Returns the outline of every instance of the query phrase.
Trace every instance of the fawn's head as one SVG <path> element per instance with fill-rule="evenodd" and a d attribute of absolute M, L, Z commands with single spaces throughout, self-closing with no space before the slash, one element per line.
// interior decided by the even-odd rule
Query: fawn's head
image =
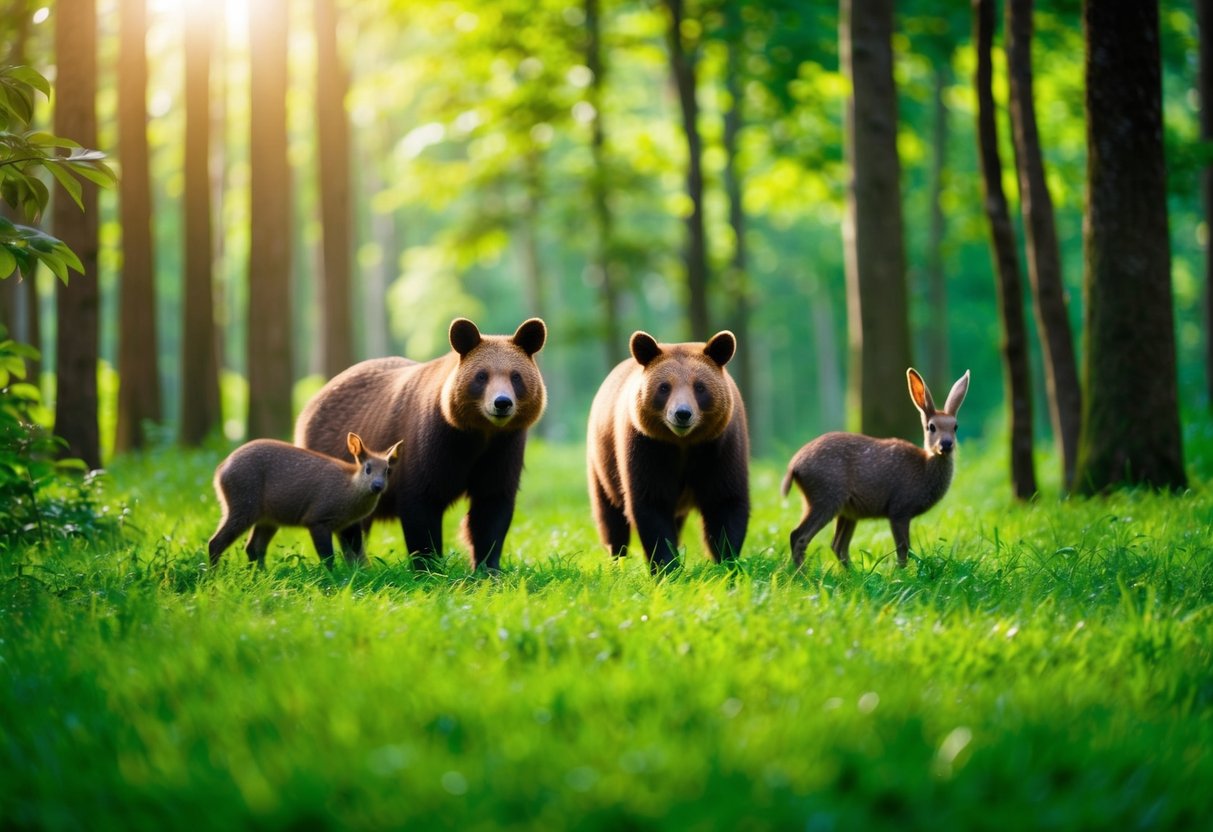
<path fill-rule="evenodd" d="M 397 442 L 385 453 L 381 455 L 367 449 L 358 434 L 351 432 L 347 434 L 347 447 L 358 467 L 357 482 L 373 494 L 379 494 L 386 488 L 391 469 L 398 459 L 401 442 Z"/>
<path fill-rule="evenodd" d="M 910 367 L 907 371 L 907 378 L 910 396 L 920 413 L 924 434 L 924 449 L 932 456 L 938 455 L 947 456 L 954 450 L 956 441 L 957 421 L 956 415 L 966 395 L 969 384 L 970 374 L 968 370 L 953 385 L 942 410 L 937 410 L 927 385 L 917 371 Z"/>

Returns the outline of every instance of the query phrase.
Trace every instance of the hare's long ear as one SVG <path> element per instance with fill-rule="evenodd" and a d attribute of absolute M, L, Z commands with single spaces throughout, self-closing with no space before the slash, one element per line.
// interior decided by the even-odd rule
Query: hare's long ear
<path fill-rule="evenodd" d="M 933 415 L 936 411 L 931 395 L 925 382 L 917 371 L 912 368 L 908 368 L 906 373 L 910 397 L 918 410 L 926 417 Z"/>
<path fill-rule="evenodd" d="M 364 454 L 364 445 L 359 435 L 350 431 L 347 435 L 347 446 L 351 455 L 355 460 L 360 462 Z"/>
<path fill-rule="evenodd" d="M 946 400 L 944 411 L 951 415 L 955 415 L 965 399 L 969 385 L 970 377 L 970 373 L 967 369 L 965 374 L 955 382 Z"/>

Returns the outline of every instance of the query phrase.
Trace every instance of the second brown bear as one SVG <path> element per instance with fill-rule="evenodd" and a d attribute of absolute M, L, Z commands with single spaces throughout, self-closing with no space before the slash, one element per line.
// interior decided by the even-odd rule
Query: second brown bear
<path fill-rule="evenodd" d="M 591 406 L 587 439 L 590 500 L 601 540 L 616 557 L 625 553 L 634 525 L 654 575 L 676 562 L 680 535 L 688 512 L 694 507 L 702 515 L 704 538 L 714 561 L 734 559 L 740 551 L 747 531 L 750 508 L 748 485 L 749 446 L 745 409 L 737 387 L 725 368 L 736 351 L 736 338 L 725 330 L 705 342 L 661 344 L 646 332 L 635 332 L 630 343 L 632 357 L 617 365 L 603 382 Z"/>

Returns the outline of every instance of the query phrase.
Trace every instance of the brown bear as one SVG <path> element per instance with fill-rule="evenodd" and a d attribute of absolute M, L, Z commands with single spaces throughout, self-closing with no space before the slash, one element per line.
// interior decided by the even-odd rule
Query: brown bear
<path fill-rule="evenodd" d="M 536 317 L 523 322 L 512 336 L 484 336 L 471 320 L 460 318 L 450 323 L 449 336 L 452 352 L 422 364 L 402 357 L 372 359 L 356 364 L 333 378 L 312 398 L 296 421 L 295 444 L 346 459 L 345 435 L 356 431 L 371 447 L 384 447 L 401 440 L 400 456 L 407 461 L 394 474 L 373 515 L 339 533 L 347 557 L 361 557 L 364 533 L 375 518 L 397 517 L 415 567 L 426 568 L 442 553 L 442 520 L 445 509 L 465 494 L 470 502 L 463 526 L 474 567 L 497 571 L 504 540 L 512 519 L 523 462 L 528 428 L 539 419 L 546 405 L 546 390 L 534 357 L 546 341 L 546 324 Z"/>
<path fill-rule="evenodd" d="M 661 344 L 645 331 L 633 334 L 630 344 L 632 357 L 616 366 L 603 382 L 591 405 L 587 441 L 590 500 L 601 540 L 616 557 L 624 554 L 634 525 L 654 575 L 676 562 L 680 533 L 690 508 L 700 511 L 707 547 L 714 561 L 731 560 L 739 553 L 746 534 L 750 509 L 748 486 L 748 436 L 745 409 L 737 387 L 725 368 L 737 348 L 734 334 L 724 330 L 705 342 Z"/>

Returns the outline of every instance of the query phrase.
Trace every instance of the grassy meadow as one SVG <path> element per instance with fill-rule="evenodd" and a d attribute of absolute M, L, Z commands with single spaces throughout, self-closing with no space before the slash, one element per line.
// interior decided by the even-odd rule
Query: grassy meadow
<path fill-rule="evenodd" d="M 443 829 L 1192 829 L 1208 823 L 1213 806 L 1213 492 L 1207 476 L 1182 495 L 1127 493 L 1101 499 L 1012 503 L 998 450 L 962 445 L 955 484 L 944 502 L 912 525 L 915 557 L 899 572 L 886 523 L 861 522 L 852 547 L 857 569 L 843 574 L 820 534 L 800 575 L 789 569 L 787 534 L 800 516 L 800 499 L 780 500 L 778 462 L 756 462 L 752 487 L 754 512 L 743 558 L 734 569 L 712 565 L 693 535 L 680 572 L 656 582 L 636 556 L 615 562 L 599 550 L 589 516 L 582 449 L 534 443 L 500 577 L 471 576 L 450 513 L 444 574 L 414 574 L 402 556 L 399 528 L 384 524 L 372 532 L 370 568 L 323 570 L 302 530 L 279 533 L 264 572 L 249 571 L 237 546 L 214 572 L 201 568 L 218 513 L 209 478 L 224 449 L 190 452 L 168 448 L 115 461 L 105 484 L 104 503 L 124 521 L 121 537 L 78 539 L 0 555 L 0 827 L 60 829 L 406 828 Z"/>

